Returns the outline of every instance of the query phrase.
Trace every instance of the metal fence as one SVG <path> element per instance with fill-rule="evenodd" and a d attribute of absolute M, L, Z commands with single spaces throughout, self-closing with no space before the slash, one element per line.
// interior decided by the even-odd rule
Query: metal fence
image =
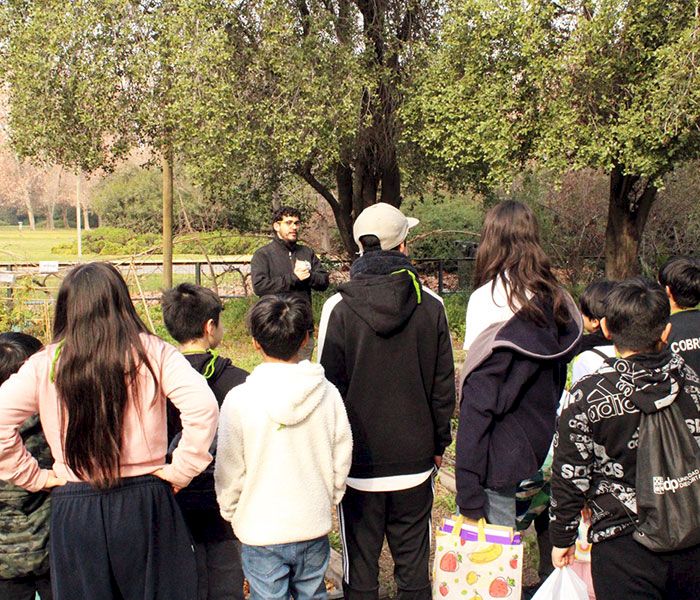
<path fill-rule="evenodd" d="M 253 295 L 250 279 L 250 255 L 223 260 L 173 260 L 173 282 L 191 281 L 197 284 L 219 288 L 221 297 L 226 298 Z M 56 291 L 65 272 L 78 263 L 46 261 L 37 263 L 0 262 L 0 289 L 5 288 L 5 297 L 12 297 L 18 282 L 25 278 L 30 278 L 33 285 L 29 286 L 37 292 L 46 293 Z M 441 294 L 457 293 L 469 287 L 474 258 L 420 258 L 412 260 L 418 271 L 425 277 L 427 285 Z M 152 293 L 161 289 L 163 267 L 161 262 L 138 260 L 111 261 L 121 272 L 132 290 L 153 300 L 156 296 Z M 349 278 L 349 269 L 352 261 L 323 257 L 322 262 L 331 274 L 331 281 L 336 284 Z"/>
<path fill-rule="evenodd" d="M 0 330 L 17 329 L 29 331 L 47 339 L 50 335 L 54 301 L 63 277 L 78 262 L 47 262 L 37 263 L 0 262 Z M 248 297 L 253 295 L 250 268 L 250 256 L 241 256 L 222 260 L 176 260 L 173 264 L 173 283 L 192 282 L 214 289 L 223 299 Z M 110 261 L 119 269 L 128 285 L 132 298 L 146 321 L 153 327 L 158 318 L 151 319 L 152 310 L 159 304 L 162 291 L 162 262 L 139 260 Z M 473 259 L 420 258 L 413 261 L 425 285 L 443 295 L 468 291 L 471 286 Z M 322 257 L 321 260 L 330 273 L 331 289 L 350 278 L 350 260 Z"/>

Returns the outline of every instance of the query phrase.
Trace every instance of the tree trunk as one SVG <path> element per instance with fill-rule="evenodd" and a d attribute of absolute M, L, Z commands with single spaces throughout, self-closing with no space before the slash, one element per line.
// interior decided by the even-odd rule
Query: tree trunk
<path fill-rule="evenodd" d="M 89 220 L 89 210 L 86 204 L 84 203 L 82 204 L 83 220 L 83 226 L 85 230 L 90 230 L 91 228 Z"/>
<path fill-rule="evenodd" d="M 396 147 L 398 133 L 397 111 L 402 101 L 400 90 L 404 81 L 403 64 L 400 58 L 399 46 L 409 41 L 414 34 L 414 24 L 419 17 L 412 3 L 399 4 L 405 12 L 397 21 L 397 30 L 393 35 L 387 31 L 387 15 L 393 8 L 384 0 L 353 0 L 361 15 L 365 46 L 372 51 L 368 58 L 381 74 L 375 81 L 363 90 L 354 145 L 340 148 L 340 161 L 336 168 L 336 196 L 311 173 L 311 162 L 297 165 L 294 171 L 326 199 L 333 211 L 342 242 L 349 256 L 354 257 L 358 250 L 352 231 L 354 220 L 367 207 L 380 200 L 396 207 L 401 205 L 401 182 Z M 351 18 L 348 0 L 339 0 L 336 27 L 337 40 L 342 44 L 352 44 L 348 23 Z M 305 0 L 296 0 L 301 23 L 308 17 L 308 6 Z"/>
<path fill-rule="evenodd" d="M 638 257 L 639 247 L 650 210 L 657 194 L 657 189 L 649 180 L 643 180 L 639 175 L 625 174 L 623 165 L 616 165 L 610 174 L 610 185 L 609 206 L 605 245 L 605 273 L 607 278 L 613 280 L 623 280 L 639 274 L 640 268 Z"/>
<path fill-rule="evenodd" d="M 55 229 L 54 218 L 55 200 L 50 198 L 47 202 L 46 215 L 46 228 L 52 231 Z"/>
<path fill-rule="evenodd" d="M 163 211 L 162 219 L 163 229 L 163 285 L 166 290 L 172 287 L 173 267 L 172 263 L 173 257 L 173 232 L 172 228 L 173 218 L 173 174 L 172 147 L 166 149 L 162 161 L 162 169 L 163 185 L 162 189 Z"/>
<path fill-rule="evenodd" d="M 29 196 L 25 191 L 24 198 L 24 202 L 27 213 L 30 228 L 33 232 L 36 229 L 35 216 L 32 204 Z"/>
<path fill-rule="evenodd" d="M 58 168 L 56 171 L 55 181 L 53 193 L 49 193 L 46 197 L 47 213 L 47 229 L 54 230 L 55 226 L 54 218 L 57 199 L 60 195 L 62 174 L 62 169 Z"/>
<path fill-rule="evenodd" d="M 400 173 L 398 164 L 396 158 L 396 154 L 395 149 L 392 149 L 391 156 L 388 163 L 383 170 L 381 192 L 381 201 L 396 207 L 400 208 L 402 200 L 401 193 Z"/>
<path fill-rule="evenodd" d="M 353 174 L 351 166 L 338 163 L 336 167 L 336 183 L 338 190 L 338 197 L 336 198 L 327 186 L 320 182 L 311 171 L 310 163 L 296 165 L 294 173 L 303 179 L 319 194 L 324 198 L 332 209 L 341 239 L 349 257 L 353 257 L 357 254 L 358 248 L 353 238 L 352 232 L 353 220 Z"/>
<path fill-rule="evenodd" d="M 353 205 L 354 201 L 353 194 L 353 177 L 352 168 L 348 165 L 338 164 L 336 168 L 336 181 L 338 200 L 335 206 L 331 205 L 333 209 L 335 219 L 340 235 L 342 242 L 349 257 L 353 258 L 357 255 L 359 248 L 354 239 L 353 234 Z"/>
<path fill-rule="evenodd" d="M 62 204 L 61 207 L 61 211 L 63 227 L 66 229 L 70 228 L 69 227 L 68 216 L 68 207 L 66 204 Z"/>

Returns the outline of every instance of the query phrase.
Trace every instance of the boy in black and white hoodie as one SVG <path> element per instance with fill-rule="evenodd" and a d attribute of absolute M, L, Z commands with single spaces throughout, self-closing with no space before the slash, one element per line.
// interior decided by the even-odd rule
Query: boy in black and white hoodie
<path fill-rule="evenodd" d="M 550 533 L 553 545 L 552 562 L 556 567 L 572 563 L 581 508 L 587 503 L 593 515 L 588 540 L 594 543 L 592 551 L 592 573 L 597 600 L 636 598 L 687 600 L 700 598 L 700 546 L 671 552 L 654 553 L 631 537 L 637 520 L 636 485 L 637 450 L 641 405 L 649 413 L 659 409 L 656 401 L 672 399 L 678 406 L 696 440 L 700 444 L 700 383 L 696 374 L 665 346 L 670 330 L 668 301 L 660 286 L 637 279 L 619 283 L 610 293 L 606 301 L 606 315 L 602 321 L 603 332 L 614 344 L 619 357 L 610 358 L 594 373 L 579 380 L 564 400 L 554 443 Z"/>
<path fill-rule="evenodd" d="M 314 599 L 326 597 L 324 576 L 329 560 L 330 550 L 327 535 L 331 528 L 331 511 L 342 499 L 352 454 L 352 437 L 343 402 L 337 390 L 325 377 L 322 366 L 298 359 L 299 349 L 306 343 L 311 321 L 310 306 L 305 300 L 293 297 L 269 296 L 260 300 L 249 312 L 248 323 L 254 346 L 262 354 L 264 362 L 253 370 L 246 381 L 228 394 L 221 409 L 215 472 L 216 490 L 222 516 L 231 523 L 242 544 L 243 569 L 251 590 L 250 599 L 289 598 Z"/>

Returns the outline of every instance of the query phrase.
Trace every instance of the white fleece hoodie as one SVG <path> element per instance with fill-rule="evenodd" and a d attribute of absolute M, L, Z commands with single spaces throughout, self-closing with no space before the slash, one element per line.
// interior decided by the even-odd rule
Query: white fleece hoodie
<path fill-rule="evenodd" d="M 229 392 L 221 408 L 215 473 L 216 493 L 222 516 L 231 523 L 238 538 L 247 545 L 267 545 L 310 540 L 327 534 L 331 528 L 331 509 L 342 500 L 352 457 L 352 436 L 343 401 L 335 386 L 326 380 L 321 365 L 303 361 L 297 364 L 279 363 L 264 363 L 255 368 L 244 383 Z"/>

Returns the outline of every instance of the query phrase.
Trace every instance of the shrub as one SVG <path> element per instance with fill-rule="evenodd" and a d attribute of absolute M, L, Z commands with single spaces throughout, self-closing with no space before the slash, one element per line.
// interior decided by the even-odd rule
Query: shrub
<path fill-rule="evenodd" d="M 185 235 L 175 241 L 176 252 L 184 254 L 202 254 L 203 249 L 210 255 L 245 255 L 252 254 L 259 248 L 269 242 L 269 237 L 265 236 L 244 235 L 229 231 L 213 231 L 189 235 Z"/>
<path fill-rule="evenodd" d="M 416 258 L 462 258 L 465 254 L 465 248 L 469 243 L 477 240 L 483 218 L 481 203 L 475 196 L 465 195 L 454 195 L 448 196 L 437 193 L 417 199 L 407 199 L 402 205 L 401 209 L 405 214 L 418 218 L 421 222 L 418 228 L 410 232 L 408 237 L 410 254 Z"/>
<path fill-rule="evenodd" d="M 449 327 L 453 337 L 463 343 L 465 335 L 465 328 L 466 312 L 468 297 L 467 293 L 455 293 L 446 295 L 443 299 Z"/>
<path fill-rule="evenodd" d="M 140 234 L 125 228 L 102 227 L 97 229 L 84 232 L 82 242 L 84 252 L 88 254 L 105 255 L 130 255 L 142 253 L 150 248 L 159 248 L 161 244 L 161 236 L 156 233 L 144 233 Z M 77 254 L 77 240 L 52 247 L 52 253 L 58 254 L 71 255 Z"/>

